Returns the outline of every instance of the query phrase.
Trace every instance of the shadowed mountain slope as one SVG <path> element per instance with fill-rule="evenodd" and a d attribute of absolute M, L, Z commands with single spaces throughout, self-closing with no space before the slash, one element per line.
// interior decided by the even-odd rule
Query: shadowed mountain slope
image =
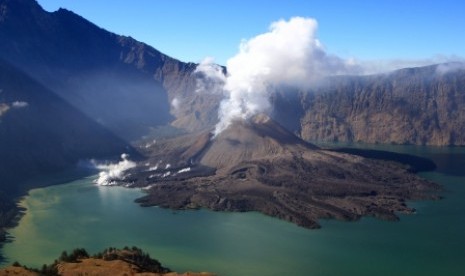
<path fill-rule="evenodd" d="M 0 0 L 0 56 L 33 77 L 81 111 L 120 136 L 130 140 L 139 138 L 153 127 L 171 122 L 174 118 L 170 112 L 180 118 L 180 126 L 184 117 L 194 116 L 198 123 L 185 119 L 186 123 L 199 128 L 203 125 L 200 121 L 207 118 L 202 115 L 196 114 L 190 109 L 200 105 L 207 110 L 205 104 L 195 102 L 195 80 L 190 74 L 196 68 L 194 63 L 184 63 L 163 54 L 153 48 L 130 37 L 116 35 L 97 26 L 70 11 L 63 9 L 50 13 L 43 10 L 35 0 Z M 172 100 L 177 97 L 179 103 L 178 108 L 170 110 Z"/>
<path fill-rule="evenodd" d="M 55 172 L 74 166 L 80 159 L 95 158 L 101 158 L 117 156 L 124 152 L 132 152 L 131 148 L 126 143 L 57 96 L 52 92 L 14 67 L 0 60 L 0 105 L 5 107 L 3 112 L 0 116 L 0 190 L 6 191 L 9 195 L 24 192 L 17 184 L 21 181 L 40 174 Z"/>

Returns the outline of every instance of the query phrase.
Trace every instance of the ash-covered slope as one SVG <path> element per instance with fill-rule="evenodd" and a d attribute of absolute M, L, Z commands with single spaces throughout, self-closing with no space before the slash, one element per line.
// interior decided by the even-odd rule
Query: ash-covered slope
<path fill-rule="evenodd" d="M 177 138 L 176 142 L 168 141 L 158 143 L 156 148 L 165 150 L 163 156 L 170 156 L 168 148 L 175 148 L 168 145 L 173 143 L 177 145 L 174 156 L 183 156 L 184 160 L 178 160 L 182 166 L 174 166 L 172 170 L 167 169 L 146 171 L 130 179 L 140 186 L 150 185 L 147 195 L 137 201 L 144 205 L 158 205 L 163 207 L 179 209 L 188 208 L 207 208 L 215 210 L 240 211 L 259 211 L 268 215 L 284 219 L 305 227 L 314 228 L 319 226 L 317 222 L 319 218 L 333 218 L 353 220 L 363 215 L 369 215 L 389 219 L 397 219 L 395 212 L 413 212 L 405 205 L 405 200 L 432 197 L 431 192 L 437 190 L 438 186 L 423 180 L 408 172 L 406 168 L 397 163 L 368 159 L 359 156 L 323 150 L 305 142 L 283 128 L 267 116 L 259 115 L 246 122 L 237 120 L 228 129 L 211 139 L 205 139 L 206 134 L 191 137 Z M 209 166 L 216 170 L 209 175 L 192 174 L 199 167 Z M 155 177 L 145 177 L 148 173 Z M 152 153 L 156 155 L 157 150 L 153 149 Z"/>
<path fill-rule="evenodd" d="M 219 169 L 226 169 L 245 161 L 258 160 L 275 156 L 290 154 L 297 154 L 304 151 L 317 148 L 317 147 L 303 141 L 278 124 L 269 117 L 263 114 L 259 114 L 247 121 L 243 120 L 238 120 L 231 126 L 218 135 L 208 147 L 201 157 L 200 162 L 205 165 Z"/>

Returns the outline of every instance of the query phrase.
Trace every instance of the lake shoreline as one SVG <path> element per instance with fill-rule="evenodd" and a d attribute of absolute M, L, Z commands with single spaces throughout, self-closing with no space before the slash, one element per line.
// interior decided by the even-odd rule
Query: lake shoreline
<path fill-rule="evenodd" d="M 18 223 L 24 215 L 27 210 L 18 204 L 28 195 L 30 190 L 52 186 L 71 181 L 95 174 L 98 170 L 82 167 L 74 167 L 58 173 L 49 174 L 33 180 L 29 180 L 22 182 L 21 187 L 29 187 L 21 193 L 11 198 L 7 198 L 14 207 L 6 210 L 2 213 L 9 213 L 9 217 L 1 220 L 4 224 L 0 224 L 0 247 L 3 243 L 8 242 L 8 229 L 16 227 Z M 413 155 L 397 153 L 388 151 L 382 151 L 376 150 L 345 147 L 331 147 L 326 150 L 352 154 L 371 159 L 377 159 L 397 162 L 411 167 L 411 172 L 417 173 L 424 171 L 431 171 L 437 168 L 431 160 Z M 136 199 L 135 203 L 147 207 L 154 206 L 154 204 L 145 202 L 148 195 Z M 227 209 L 229 208 L 216 209 L 216 211 L 237 211 L 241 212 L 249 210 L 239 208 Z M 197 209 L 194 207 L 185 206 L 174 208 L 174 210 Z M 386 214 L 386 216 L 380 216 L 379 218 L 390 220 L 398 220 Z M 420 200 L 427 200 L 432 198 L 420 198 Z M 414 161 L 420 161 L 419 165 L 412 162 Z M 412 213 L 406 209 L 403 213 Z M 359 219 L 359 217 L 352 219 L 348 219 L 353 221 Z M 0 262 L 2 258 L 0 251 Z"/>
<path fill-rule="evenodd" d="M 52 173 L 31 179 L 22 181 L 18 184 L 19 190 L 8 197 L 5 193 L 0 195 L 0 248 L 1 249 L 4 244 L 10 242 L 9 229 L 16 227 L 21 219 L 27 211 L 27 209 L 21 206 L 20 202 L 28 195 L 31 190 L 35 189 L 48 187 L 76 180 L 95 174 L 97 170 L 80 166 L 75 166 L 59 172 Z M 4 259 L 0 250 L 0 265 L 3 263 Z"/>
<path fill-rule="evenodd" d="M 464 176 L 445 175 L 438 171 L 448 165 L 441 154 L 447 152 L 452 163 L 463 150 L 438 149 L 406 147 L 397 149 L 435 160 L 440 155 L 442 161 L 437 171 L 420 173 L 421 177 L 444 185 L 444 199 L 440 201 L 408 201 L 407 204 L 418 211 L 413 215 L 399 214 L 401 222 L 388 222 L 366 216 L 354 223 L 331 219 L 321 221 L 324 230 L 311 231 L 287 222 L 256 213 L 212 212 L 204 209 L 188 212 L 175 212 L 159 208 L 143 208 L 132 202 L 142 194 L 140 190 L 117 187 L 95 186 L 92 177 L 60 185 L 30 191 L 23 204 L 29 208 L 19 226 L 10 231 L 17 238 L 6 245 L 2 251 L 9 261 L 22 260 L 29 266 L 37 267 L 44 263 L 49 263 L 65 249 L 83 247 L 94 253 L 110 246 L 121 248 L 125 245 L 133 245 L 143 248 L 152 255 L 161 257 L 160 262 L 177 271 L 213 271 L 221 275 L 301 275 L 314 270 L 316 275 L 338 275 L 344 274 L 362 275 L 422 275 L 441 272 L 450 275 L 460 275 L 457 271 L 463 271 L 463 253 L 465 224 L 459 222 L 465 209 L 463 199 L 465 195 Z M 450 221 L 457 221 L 448 227 L 442 227 Z M 432 252 L 443 252 L 440 256 Z M 403 254 L 398 254 L 400 247 Z"/>
<path fill-rule="evenodd" d="M 137 207 L 137 204 L 134 204 L 132 200 L 131 199 L 130 203 L 136 205 Z M 17 198 L 18 202 L 22 199 L 21 198 Z M 102 190 L 106 190 L 106 187 L 101 187 L 105 189 Z M 53 187 L 51 186 L 46 186 L 49 187 Z M 30 192 L 26 193 L 29 194 L 29 193 Z M 181 215 L 184 216 L 184 215 L 185 214 Z M 59 184 L 61 183 L 56 183 Z M 142 208 L 145 209 L 147 208 Z M 330 222 L 333 223 L 335 222 Z M 24 215 L 23 213 L 22 215 Z M 359 223 L 358 221 L 357 223 Z"/>

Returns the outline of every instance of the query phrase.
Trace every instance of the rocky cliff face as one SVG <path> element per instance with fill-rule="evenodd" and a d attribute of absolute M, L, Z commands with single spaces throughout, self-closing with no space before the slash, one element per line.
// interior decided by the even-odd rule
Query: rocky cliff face
<path fill-rule="evenodd" d="M 371 76 L 334 78 L 327 84 L 310 92 L 301 94 L 301 106 L 304 113 L 300 120 L 301 124 L 301 136 L 307 140 L 342 141 L 351 141 L 373 143 L 388 143 L 430 145 L 465 145 L 465 87 L 465 66 L 458 64 L 445 64 L 418 68 L 403 69 L 387 74 Z"/>
<path fill-rule="evenodd" d="M 429 145 L 465 145 L 465 138 L 462 134 L 465 124 L 465 64 L 457 63 L 450 63 L 417 68 L 410 68 L 399 70 L 386 74 L 367 76 L 358 76 L 336 77 L 327 79 L 318 86 L 309 91 L 278 91 L 273 96 L 274 112 L 273 117 L 288 128 L 309 141 L 339 141 L 377 143 L 387 143 Z"/>

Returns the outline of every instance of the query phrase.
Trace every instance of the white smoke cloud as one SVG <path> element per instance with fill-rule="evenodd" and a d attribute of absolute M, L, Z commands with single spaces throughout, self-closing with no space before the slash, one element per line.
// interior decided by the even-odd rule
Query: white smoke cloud
<path fill-rule="evenodd" d="M 28 106 L 29 105 L 28 102 L 22 101 L 15 101 L 10 105 L 14 108 L 23 108 Z"/>
<path fill-rule="evenodd" d="M 225 99 L 221 102 L 218 116 L 219 120 L 214 132 L 215 136 L 225 129 L 236 119 L 246 119 L 258 113 L 268 112 L 271 107 L 269 99 L 274 88 L 287 87 L 306 89 L 313 85 L 323 78 L 328 76 L 345 74 L 354 75 L 383 73 L 397 69 L 409 67 L 423 66 L 445 62 L 458 61 L 457 57 L 438 56 L 428 59 L 408 60 L 404 59 L 369 61 L 359 61 L 352 58 L 345 59 L 327 53 L 322 44 L 317 37 L 317 21 L 311 18 L 294 17 L 289 20 L 280 20 L 271 24 L 267 32 L 241 42 L 238 53 L 227 61 L 227 72 L 225 76 L 223 68 L 215 64 L 213 58 L 208 58 L 202 61 L 195 70 L 197 77 L 197 92 L 205 92 L 225 95 Z M 461 69 L 462 65 L 438 66 L 438 73 L 444 73 L 453 70 Z"/>
<path fill-rule="evenodd" d="M 171 101 L 171 105 L 175 112 L 179 110 L 181 103 L 181 101 L 176 97 Z"/>
<path fill-rule="evenodd" d="M 436 73 L 440 74 L 441 75 L 460 70 L 465 70 L 465 62 L 453 62 L 451 63 L 446 63 L 438 65 L 438 66 L 436 69 Z"/>
<path fill-rule="evenodd" d="M 99 164 L 94 160 L 91 161 L 94 166 L 95 167 L 100 170 L 99 177 L 95 181 L 96 184 L 105 186 L 108 185 L 114 185 L 117 180 L 121 180 L 124 175 L 123 172 L 136 166 L 135 162 L 129 160 L 129 154 L 122 154 L 121 157 L 122 161 L 115 164 L 109 163 L 111 164 Z"/>
<path fill-rule="evenodd" d="M 199 63 L 194 72 L 196 79 L 196 92 L 201 93 L 222 94 L 224 91 L 224 86 L 226 81 L 226 77 L 221 66 L 215 64 L 214 59 L 210 57 L 207 57 Z"/>
<path fill-rule="evenodd" d="M 358 63 L 363 69 L 363 74 L 376 74 L 389 72 L 400 69 L 407 68 L 420 67 L 432 65 L 436 64 L 440 64 L 438 67 L 437 73 L 444 73 L 441 71 L 450 69 L 457 68 L 454 64 L 458 65 L 458 63 L 465 63 L 465 59 L 454 55 L 450 56 L 441 55 L 437 55 L 431 58 L 417 59 L 399 59 L 379 60 L 375 60 L 363 61 L 359 60 Z"/>
<path fill-rule="evenodd" d="M 225 78 L 219 74 L 218 66 L 214 66 L 211 59 L 206 60 L 198 66 L 196 71 L 204 74 L 206 81 L 198 81 L 198 91 L 207 90 L 213 87 L 215 91 L 220 90 L 225 93 L 226 99 L 221 102 L 219 113 L 219 122 L 216 126 L 215 135 L 227 128 L 234 119 L 245 119 L 257 113 L 269 111 L 271 106 L 269 99 L 272 88 L 282 86 L 289 86 L 299 88 L 307 88 L 325 76 L 360 72 L 361 68 L 352 60 L 345 60 L 335 56 L 327 54 L 324 48 L 316 36 L 317 24 L 316 20 L 310 18 L 294 17 L 287 21 L 281 20 L 271 24 L 268 32 L 241 42 L 239 52 L 227 61 L 228 74 Z"/>

